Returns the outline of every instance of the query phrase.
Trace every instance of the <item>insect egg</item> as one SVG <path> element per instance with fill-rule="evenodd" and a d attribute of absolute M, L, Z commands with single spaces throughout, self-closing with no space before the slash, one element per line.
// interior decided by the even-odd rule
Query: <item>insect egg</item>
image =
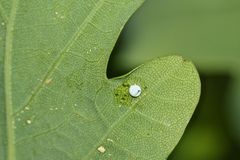
<path fill-rule="evenodd" d="M 133 85 L 131 85 L 129 89 L 129 94 L 133 97 L 135 98 L 140 96 L 141 95 L 141 91 L 142 91 L 140 86 L 135 84 Z"/>

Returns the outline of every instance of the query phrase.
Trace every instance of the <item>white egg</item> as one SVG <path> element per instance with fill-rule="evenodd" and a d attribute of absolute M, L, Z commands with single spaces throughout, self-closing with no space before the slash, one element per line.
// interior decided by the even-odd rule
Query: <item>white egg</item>
<path fill-rule="evenodd" d="M 140 96 L 141 95 L 141 91 L 142 91 L 140 86 L 135 84 L 133 85 L 131 85 L 129 89 L 129 93 L 132 97 L 136 97 L 135 98 Z"/>

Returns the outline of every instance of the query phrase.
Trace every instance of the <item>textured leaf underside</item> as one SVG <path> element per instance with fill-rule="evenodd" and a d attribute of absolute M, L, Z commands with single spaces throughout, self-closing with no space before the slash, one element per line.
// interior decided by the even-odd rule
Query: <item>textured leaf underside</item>
<path fill-rule="evenodd" d="M 127 20 L 144 0 L 68 0 L 38 1 L 0 0 L 0 143 L 0 160 L 86 160 L 113 159 L 126 160 L 141 159 L 162 160 L 166 159 L 181 137 L 186 126 L 189 121 L 198 101 L 200 93 L 200 83 L 198 74 L 192 63 L 178 56 L 159 58 L 140 66 L 128 74 L 111 80 L 106 77 L 106 68 L 111 51 L 119 34 Z M 133 84 L 141 85 L 142 93 L 138 98 L 132 98 L 128 93 L 128 87 Z"/>

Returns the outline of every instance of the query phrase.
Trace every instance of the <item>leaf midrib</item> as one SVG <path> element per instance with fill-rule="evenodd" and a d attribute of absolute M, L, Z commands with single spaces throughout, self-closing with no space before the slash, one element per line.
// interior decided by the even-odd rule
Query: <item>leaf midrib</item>
<path fill-rule="evenodd" d="M 13 0 L 12 3 L 12 7 L 9 20 L 7 24 L 6 33 L 5 47 L 4 62 L 4 85 L 6 114 L 6 122 L 7 142 L 7 160 L 14 160 L 16 159 L 15 154 L 15 148 L 14 144 L 15 138 L 13 126 L 14 119 L 12 115 L 13 111 L 12 94 L 12 71 L 11 73 L 12 67 L 12 55 L 13 37 L 14 23 L 16 15 L 18 4 L 18 0 Z"/>

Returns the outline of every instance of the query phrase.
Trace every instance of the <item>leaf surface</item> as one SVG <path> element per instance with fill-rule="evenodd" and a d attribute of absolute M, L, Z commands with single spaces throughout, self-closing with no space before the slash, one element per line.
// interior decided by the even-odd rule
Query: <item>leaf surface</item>
<path fill-rule="evenodd" d="M 38 1 L 2 0 L 0 4 L 1 37 L 0 42 L 0 112 L 0 160 L 37 160 L 70 159 L 74 160 L 105 159 L 166 159 L 181 137 L 198 101 L 200 92 L 200 84 L 198 74 L 192 63 L 177 56 L 156 59 L 143 65 L 126 75 L 112 79 L 106 78 L 106 69 L 110 53 L 123 26 L 134 11 L 142 4 L 143 0 L 124 0 L 120 1 L 110 0 L 88 0 Z M 131 97 L 128 92 L 128 87 L 133 84 L 141 85 L 142 93 L 138 98 Z"/>

